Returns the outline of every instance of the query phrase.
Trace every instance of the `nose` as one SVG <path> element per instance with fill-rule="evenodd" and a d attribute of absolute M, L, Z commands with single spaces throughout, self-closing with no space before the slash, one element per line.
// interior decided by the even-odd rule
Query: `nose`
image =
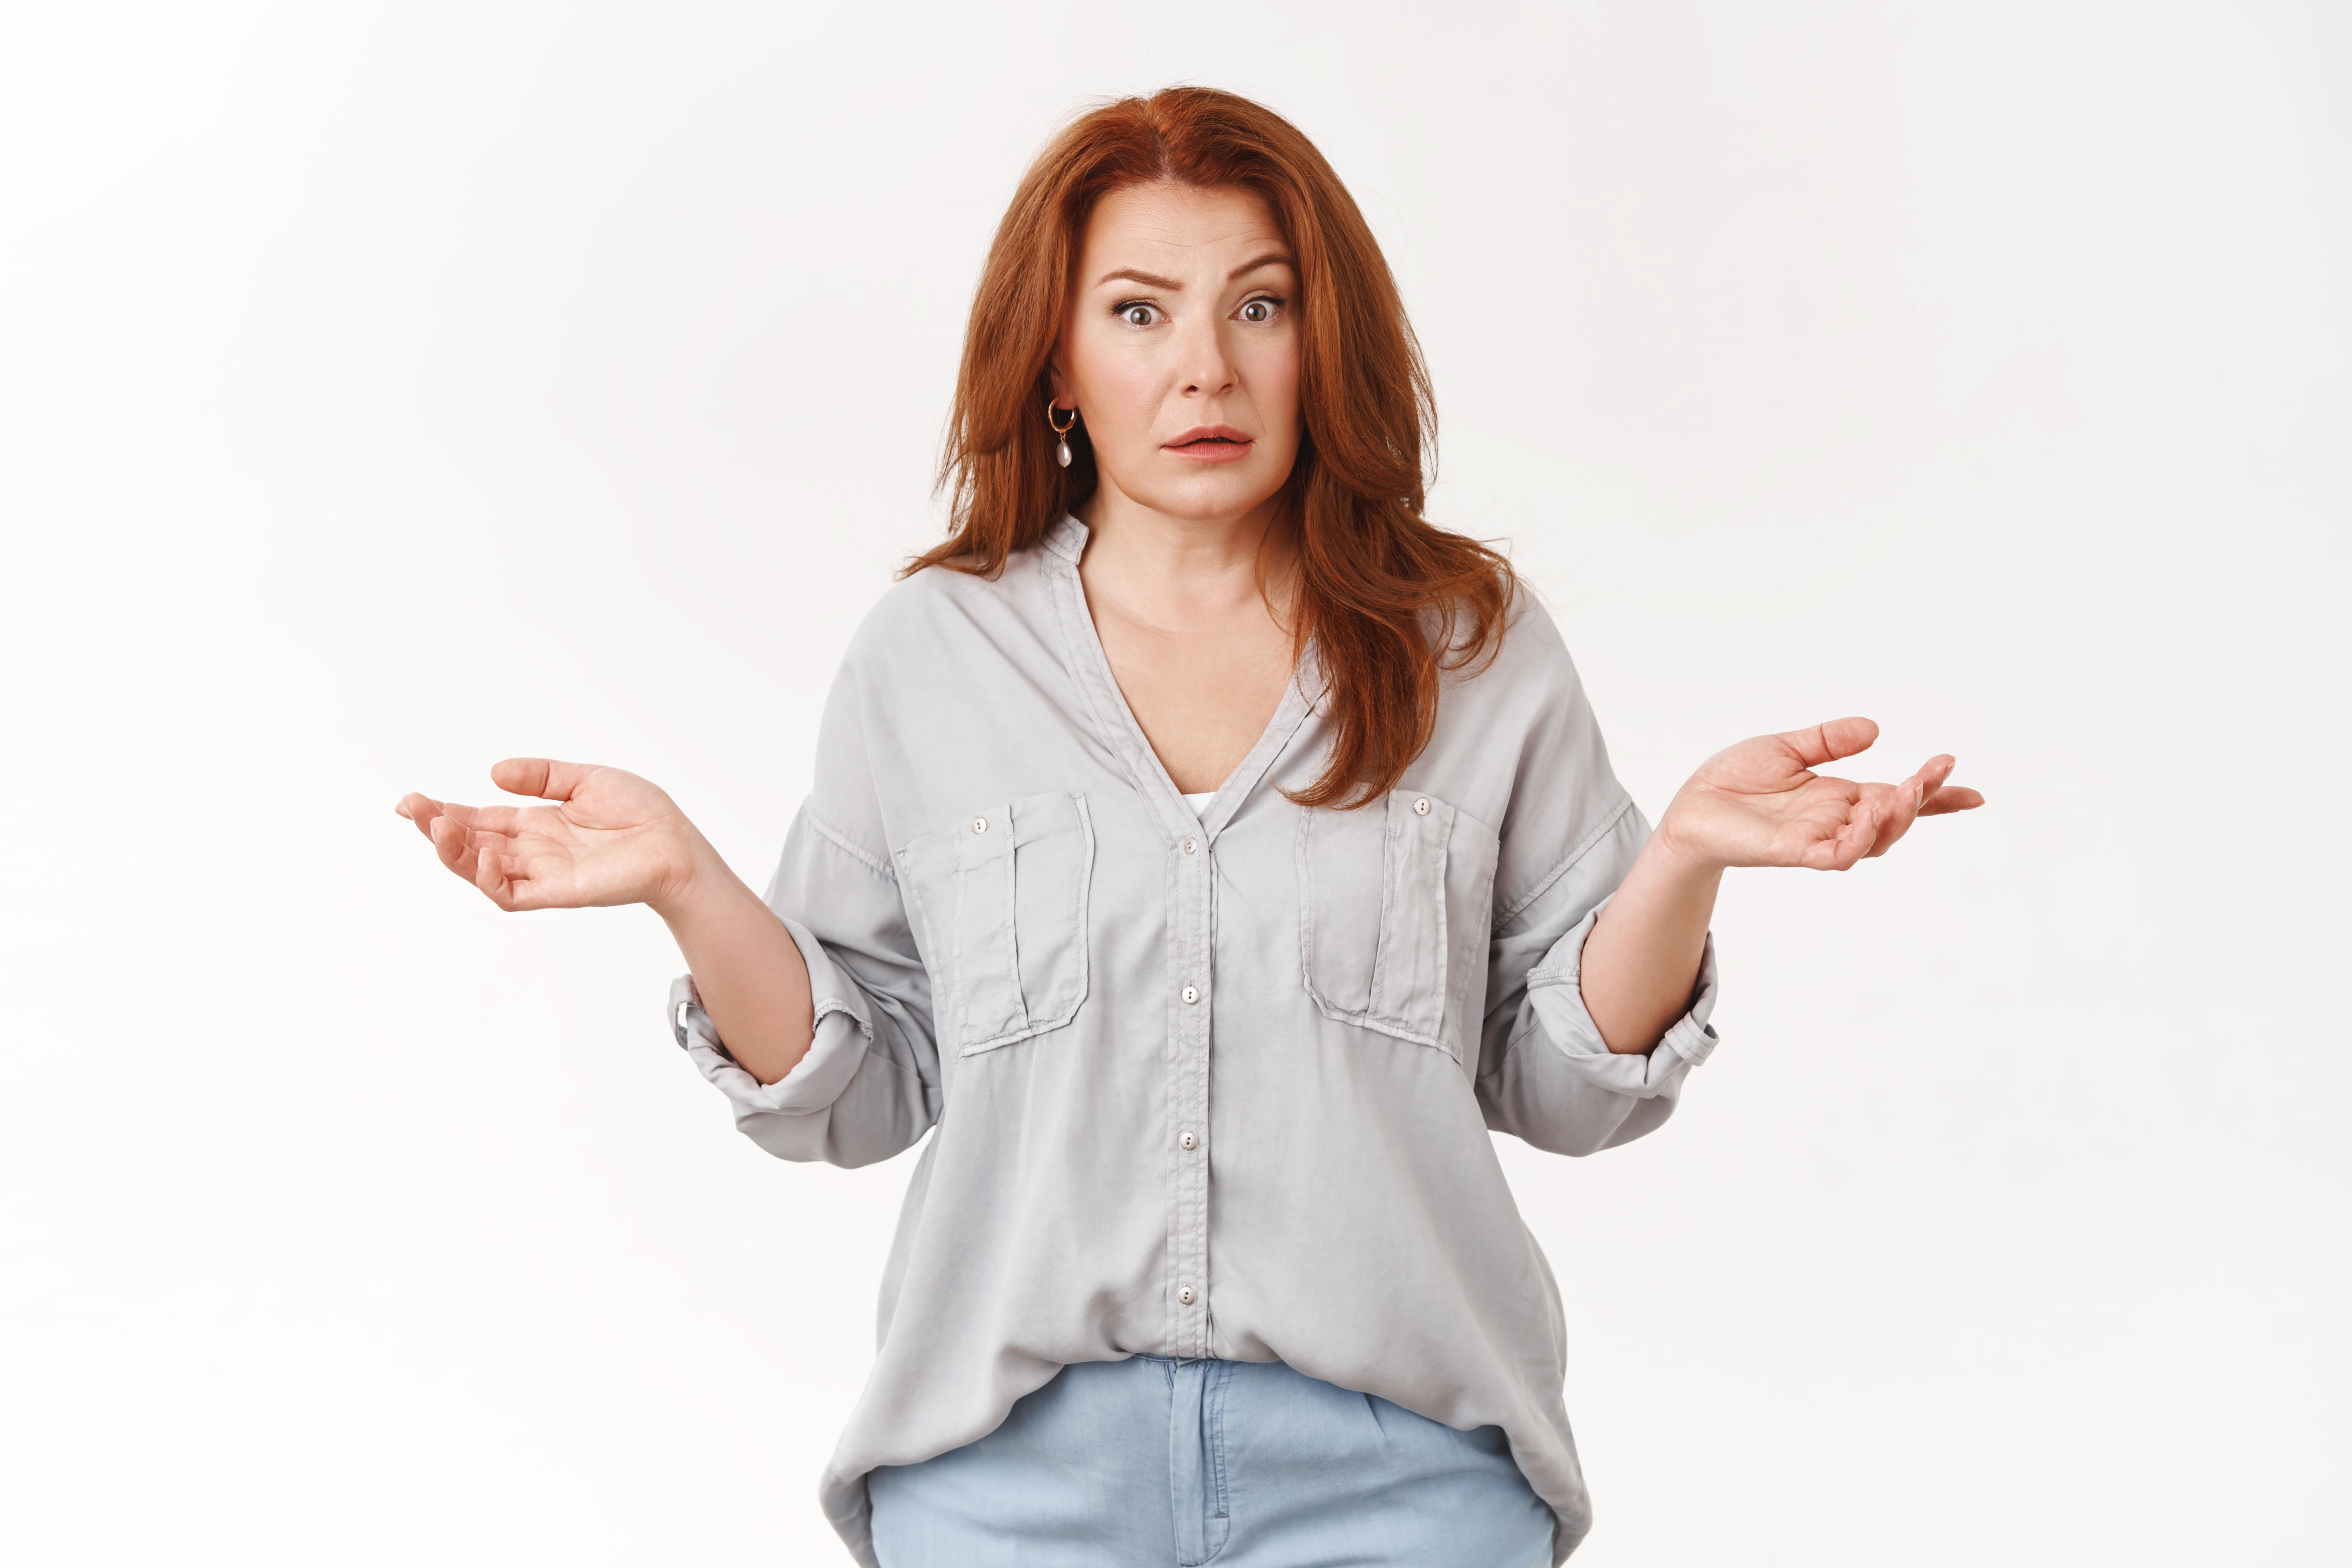
<path fill-rule="evenodd" d="M 1178 340 L 1184 394 L 1188 396 L 1221 395 L 1234 389 L 1234 380 L 1232 362 L 1224 342 L 1224 322 L 1207 312 L 1195 312 L 1179 327 Z"/>

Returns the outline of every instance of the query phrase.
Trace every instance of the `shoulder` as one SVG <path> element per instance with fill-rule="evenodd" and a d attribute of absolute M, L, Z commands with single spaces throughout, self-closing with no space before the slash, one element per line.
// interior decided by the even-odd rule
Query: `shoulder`
<path fill-rule="evenodd" d="M 1521 580 L 1515 584 L 1503 634 L 1504 650 L 1515 651 L 1522 665 L 1533 670 L 1546 670 L 1572 677 L 1573 669 L 1562 631 L 1533 587 Z"/>
<path fill-rule="evenodd" d="M 1001 583 L 946 564 L 922 568 L 891 584 L 871 606 L 852 637 L 849 650 L 853 658 L 884 650 L 898 638 L 922 636 L 942 620 L 970 614 L 974 603 L 1000 590 Z"/>
<path fill-rule="evenodd" d="M 984 650 L 1001 650 L 1038 635 L 1053 623 L 1055 610 L 1037 550 L 1016 552 L 994 579 L 945 565 L 922 568 L 891 584 L 872 605 L 851 637 L 844 659 L 845 671 L 886 679 L 895 671 L 938 668 L 943 661 L 961 665 Z"/>
<path fill-rule="evenodd" d="M 1614 774 L 1596 715 L 1559 626 L 1534 591 L 1522 583 L 1513 596 L 1502 637 L 1491 658 L 1449 676 L 1427 760 L 1451 773 L 1460 804 L 1496 830 L 1502 842 L 1496 889 L 1498 909 L 1523 901 L 1622 815 L 1631 804 Z"/>
<path fill-rule="evenodd" d="M 1443 706 L 1470 710 L 1485 723 L 1503 721 L 1515 715 L 1529 720 L 1563 703 L 1580 704 L 1584 700 L 1580 679 L 1559 625 L 1534 590 L 1523 581 L 1516 584 L 1493 647 L 1485 654 L 1445 674 Z"/>

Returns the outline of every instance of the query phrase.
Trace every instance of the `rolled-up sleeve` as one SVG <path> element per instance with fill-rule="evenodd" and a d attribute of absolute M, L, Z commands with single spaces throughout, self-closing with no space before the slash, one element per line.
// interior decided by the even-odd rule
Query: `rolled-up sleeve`
<path fill-rule="evenodd" d="M 1506 837 L 1498 879 L 1477 1091 L 1487 1125 L 1550 1152 L 1580 1155 L 1632 1141 L 1666 1121 L 1690 1068 L 1707 1059 L 1717 1041 L 1710 1021 L 1718 988 L 1713 936 L 1707 937 L 1690 1005 L 1650 1051 L 1640 1055 L 1611 1053 L 1586 1008 L 1580 985 L 1584 942 L 1649 837 L 1649 824 L 1614 779 L 1590 707 L 1563 650 L 1558 664 L 1559 687 L 1547 695 L 1547 723 L 1534 727 L 1519 769 L 1527 812 Z"/>
<path fill-rule="evenodd" d="M 729 1099 L 740 1131 L 779 1158 L 856 1166 L 888 1158 L 913 1144 L 939 1119 L 940 1090 L 928 973 L 920 961 L 891 862 L 863 837 L 877 823 L 858 729 L 855 680 L 845 668 L 829 702 L 819 747 L 816 788 L 793 825 L 765 900 L 789 931 L 808 970 L 814 1015 L 812 1047 L 783 1079 L 766 1086 L 734 1061 L 704 1010 L 690 974 L 673 982 L 668 1012 L 674 1036 L 706 1078 Z M 851 824 L 841 827 L 818 814 L 823 805 Z"/>

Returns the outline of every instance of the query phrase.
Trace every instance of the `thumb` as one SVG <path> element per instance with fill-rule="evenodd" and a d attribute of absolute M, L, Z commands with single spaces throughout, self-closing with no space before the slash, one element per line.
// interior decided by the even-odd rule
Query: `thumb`
<path fill-rule="evenodd" d="M 508 758 L 494 764 L 490 773 L 496 786 L 508 793 L 554 800 L 570 800 L 591 774 L 597 771 L 597 766 L 542 758 Z"/>
<path fill-rule="evenodd" d="M 1830 721 L 1810 728 L 1780 733 L 1776 738 L 1791 750 L 1807 768 L 1817 767 L 1829 762 L 1858 753 L 1869 748 L 1878 737 L 1878 725 L 1867 718 L 1849 717 Z"/>

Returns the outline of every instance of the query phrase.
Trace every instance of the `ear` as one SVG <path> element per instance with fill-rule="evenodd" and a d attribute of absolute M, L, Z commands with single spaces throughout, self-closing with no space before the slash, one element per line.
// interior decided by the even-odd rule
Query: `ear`
<path fill-rule="evenodd" d="M 1059 351 L 1058 346 L 1049 356 L 1046 370 L 1054 399 L 1057 405 L 1070 405 L 1075 404 L 1075 399 L 1059 363 Z"/>

